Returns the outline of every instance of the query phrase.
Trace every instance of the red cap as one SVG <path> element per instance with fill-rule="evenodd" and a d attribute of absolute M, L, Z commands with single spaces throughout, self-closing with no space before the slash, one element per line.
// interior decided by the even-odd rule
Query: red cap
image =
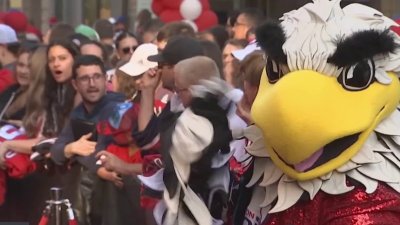
<path fill-rule="evenodd" d="M 39 38 L 43 37 L 42 36 L 42 35 L 41 31 L 37 28 L 30 24 L 29 23 L 26 29 L 26 33 L 30 33 L 34 34 Z"/>
<path fill-rule="evenodd" d="M 26 16 L 23 12 L 17 11 L 11 11 L 7 13 L 6 14 L 3 19 L 3 22 L 11 27 L 18 33 L 22 33 L 26 31 L 28 24 L 28 20 Z"/>

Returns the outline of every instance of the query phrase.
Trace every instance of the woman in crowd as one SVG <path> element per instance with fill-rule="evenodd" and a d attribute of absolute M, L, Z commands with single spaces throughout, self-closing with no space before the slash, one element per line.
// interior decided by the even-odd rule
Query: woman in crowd
<path fill-rule="evenodd" d="M 28 89 L 30 85 L 31 77 L 31 73 L 29 68 L 30 62 L 30 57 L 37 47 L 36 45 L 23 45 L 19 52 L 16 65 L 16 70 L 14 75 L 17 82 L 15 85 L 13 85 L 4 91 L 0 96 L 0 116 L 1 124 L 8 123 L 12 123 L 16 125 L 21 126 L 21 122 L 23 117 L 25 113 L 25 107 L 27 102 L 28 96 Z"/>
<path fill-rule="evenodd" d="M 45 70 L 46 66 L 46 47 L 41 46 L 31 54 L 28 60 L 29 70 L 29 84 L 26 91 L 29 99 L 25 104 L 26 112 L 22 120 L 22 124 L 28 140 L 12 140 L 3 142 L 0 146 L 0 152 L 4 155 L 3 150 L 9 150 L 8 145 L 13 145 L 19 152 L 31 153 L 31 147 L 41 139 L 38 134 L 43 116 L 44 110 L 43 111 L 44 83 L 46 76 Z M 32 224 L 37 224 L 46 200 L 48 197 L 48 187 L 43 184 L 42 174 L 35 173 L 19 180 L 7 179 L 7 189 L 5 202 L 0 209 L 0 221 L 28 221 Z"/>
<path fill-rule="evenodd" d="M 129 32 L 123 32 L 119 34 L 118 34 L 115 40 L 115 47 L 117 56 L 119 60 L 124 60 L 128 61 L 135 50 L 138 47 L 139 43 L 136 37 L 136 36 Z"/>
<path fill-rule="evenodd" d="M 31 154 L 33 146 L 45 139 L 57 137 L 64 126 L 72 109 L 80 100 L 71 84 L 73 59 L 80 53 L 72 42 L 65 40 L 60 40 L 50 44 L 44 53 L 42 49 L 40 51 L 42 57 L 37 60 L 32 57 L 31 71 L 33 76 L 36 76 L 29 89 L 30 102 L 27 106 L 27 112 L 23 120 L 23 125 L 26 131 L 28 139 L 20 140 L 13 140 L 5 141 L 0 144 L 0 159 L 4 159 L 5 152 L 10 149 L 20 153 Z M 57 172 L 53 178 L 46 178 L 42 175 L 39 187 L 30 191 L 24 190 L 19 193 L 29 193 L 39 197 L 38 201 L 34 201 L 34 209 L 39 209 L 38 216 L 45 205 L 45 201 L 48 196 L 48 191 L 51 186 L 62 186 L 69 190 L 77 185 L 79 174 L 79 169 L 71 169 L 66 176 L 60 176 Z M 72 191 L 67 191 L 64 196 L 70 199 L 73 203 L 77 204 L 77 194 Z M 16 221 L 20 221 L 25 219 L 24 215 L 20 210 Z M 27 199 L 14 200 L 15 204 L 22 204 Z M 32 223 L 37 223 L 37 218 L 33 218 Z M 21 189 L 24 186 L 20 185 L 15 190 Z M 0 160 L 0 164 L 4 164 L 4 160 Z M 4 208 L 10 209 L 10 207 L 4 206 Z M 11 200 L 6 199 L 6 203 Z M 38 61 L 38 65 L 34 62 Z"/>
<path fill-rule="evenodd" d="M 79 50 L 77 48 L 72 42 L 65 40 L 60 40 L 49 44 L 47 55 L 48 66 L 46 71 L 47 75 L 45 85 L 45 97 L 46 101 L 45 108 L 45 121 L 42 134 L 47 137 L 53 137 L 57 136 L 64 126 L 72 109 L 81 102 L 80 95 L 77 95 L 75 90 L 72 85 L 71 81 L 72 77 L 72 67 L 74 62 L 74 58 L 79 54 Z"/>

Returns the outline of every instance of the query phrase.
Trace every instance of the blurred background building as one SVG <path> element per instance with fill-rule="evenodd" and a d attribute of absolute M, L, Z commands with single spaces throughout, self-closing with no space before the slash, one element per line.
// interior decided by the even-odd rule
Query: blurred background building
<path fill-rule="evenodd" d="M 128 19 L 128 24 L 132 25 L 137 14 L 143 9 L 150 9 L 151 0 L 0 0 L 0 11 L 6 11 L 10 9 L 19 9 L 24 11 L 27 15 L 32 24 L 44 31 L 48 29 L 50 17 L 57 18 L 57 21 L 62 21 L 73 25 L 77 25 L 81 23 L 92 25 L 97 18 L 104 18 L 124 16 Z M 285 12 L 299 7 L 312 0 L 218 0 L 210 0 L 211 7 L 218 15 L 222 24 L 229 13 L 246 7 L 256 7 L 263 10 L 268 17 L 277 19 Z M 386 15 L 393 18 L 400 18 L 400 0 L 342 0 L 342 6 L 352 3 L 358 2 L 372 7 L 381 11 Z"/>

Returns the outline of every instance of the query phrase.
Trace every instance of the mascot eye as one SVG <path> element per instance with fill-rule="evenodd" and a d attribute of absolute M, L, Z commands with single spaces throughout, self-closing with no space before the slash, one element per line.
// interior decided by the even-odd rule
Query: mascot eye
<path fill-rule="evenodd" d="M 344 88 L 351 91 L 358 91 L 363 90 L 369 87 L 370 84 L 373 83 L 375 75 L 375 66 L 373 60 L 369 59 L 370 60 L 364 60 L 352 66 L 344 68 L 341 75 L 338 78 L 339 83 L 341 83 Z"/>
<path fill-rule="evenodd" d="M 277 82 L 282 76 L 282 70 L 279 64 L 277 63 L 273 60 L 269 58 L 267 58 L 266 69 L 268 79 L 269 83 L 273 84 Z"/>

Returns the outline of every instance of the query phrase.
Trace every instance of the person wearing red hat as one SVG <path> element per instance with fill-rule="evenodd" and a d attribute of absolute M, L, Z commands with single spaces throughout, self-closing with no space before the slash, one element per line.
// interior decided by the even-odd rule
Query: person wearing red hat
<path fill-rule="evenodd" d="M 28 41 L 36 41 L 40 42 L 42 38 L 42 34 L 40 30 L 36 27 L 30 24 L 29 23 L 26 29 L 26 34 L 25 36 Z"/>
<path fill-rule="evenodd" d="M 17 32 L 15 33 L 24 33 L 26 30 L 28 26 L 28 20 L 26 16 L 23 12 L 14 10 L 16 11 L 10 11 L 4 16 L 3 21 L 4 23 L 12 28 Z"/>

